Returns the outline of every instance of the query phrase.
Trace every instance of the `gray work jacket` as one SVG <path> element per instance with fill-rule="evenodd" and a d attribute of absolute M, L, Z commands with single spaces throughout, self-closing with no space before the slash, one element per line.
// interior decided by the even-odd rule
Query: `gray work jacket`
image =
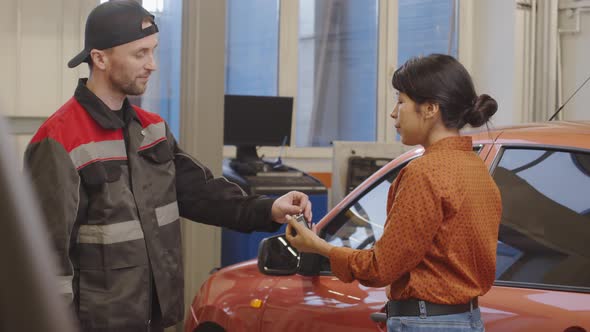
<path fill-rule="evenodd" d="M 145 331 L 152 322 L 153 303 L 158 301 L 161 312 L 160 326 L 170 326 L 183 319 L 184 282 L 181 249 L 180 216 L 193 220 L 245 232 L 256 230 L 275 231 L 280 225 L 272 222 L 270 212 L 273 200 L 245 195 L 238 186 L 222 178 L 214 178 L 208 169 L 180 149 L 161 117 L 131 105 L 126 99 L 123 109 L 124 117 L 119 117 L 86 88 L 85 80 L 81 80 L 74 96 L 41 126 L 25 152 L 25 163 L 36 189 L 59 260 L 61 275 L 73 275 L 74 306 L 82 329 L 86 331 Z"/>

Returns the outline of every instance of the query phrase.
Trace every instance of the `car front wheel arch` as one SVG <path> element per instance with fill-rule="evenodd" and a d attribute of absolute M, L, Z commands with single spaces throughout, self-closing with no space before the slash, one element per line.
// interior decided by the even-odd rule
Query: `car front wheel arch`
<path fill-rule="evenodd" d="M 194 331 L 195 332 L 227 332 L 224 328 L 217 324 L 212 322 L 203 322 L 205 323 L 199 325 Z"/>

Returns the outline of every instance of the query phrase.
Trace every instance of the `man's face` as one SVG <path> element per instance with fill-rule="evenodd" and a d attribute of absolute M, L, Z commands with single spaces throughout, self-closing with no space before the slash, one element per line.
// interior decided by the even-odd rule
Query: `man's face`
<path fill-rule="evenodd" d="M 145 92 L 150 74 L 157 69 L 155 58 L 155 49 L 158 44 L 158 34 L 156 33 L 141 39 L 112 48 L 107 54 L 109 60 L 106 70 L 107 77 L 113 89 L 125 94 L 126 95 L 140 95 Z M 152 25 L 150 22 L 143 22 L 142 29 Z"/>

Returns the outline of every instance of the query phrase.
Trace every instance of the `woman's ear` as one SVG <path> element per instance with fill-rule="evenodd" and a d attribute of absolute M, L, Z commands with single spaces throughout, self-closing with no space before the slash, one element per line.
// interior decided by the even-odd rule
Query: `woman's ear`
<path fill-rule="evenodd" d="M 422 111 L 421 109 L 424 118 L 427 119 L 432 119 L 437 117 L 440 113 L 440 107 L 438 103 L 433 103 L 427 102 L 422 105 Z"/>

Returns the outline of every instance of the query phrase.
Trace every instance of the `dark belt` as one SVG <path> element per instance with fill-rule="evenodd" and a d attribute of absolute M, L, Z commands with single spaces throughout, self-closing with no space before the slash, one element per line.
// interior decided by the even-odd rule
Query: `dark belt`
<path fill-rule="evenodd" d="M 455 314 L 467 312 L 471 311 L 473 309 L 478 308 L 478 299 L 474 298 L 470 302 L 463 304 L 450 305 L 444 304 L 438 304 L 416 299 L 412 299 L 397 301 L 389 300 L 386 305 L 386 309 L 387 317 L 408 316 L 419 316 L 423 318 L 430 316 L 435 316 Z"/>

